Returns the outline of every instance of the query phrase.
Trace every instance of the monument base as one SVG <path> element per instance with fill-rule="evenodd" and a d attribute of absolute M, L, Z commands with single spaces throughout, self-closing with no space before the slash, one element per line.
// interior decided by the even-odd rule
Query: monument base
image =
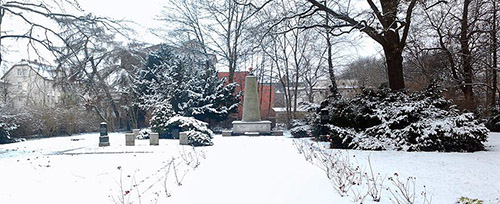
<path fill-rule="evenodd" d="M 106 135 L 107 136 L 100 136 L 99 139 L 99 147 L 103 147 L 110 146 L 109 139 L 110 138 Z"/>
<path fill-rule="evenodd" d="M 232 135 L 243 135 L 247 132 L 256 133 L 257 131 L 259 135 L 270 135 L 271 133 L 271 121 L 254 121 L 250 122 L 238 121 L 233 121 L 232 124 L 233 124 L 233 128 Z"/>

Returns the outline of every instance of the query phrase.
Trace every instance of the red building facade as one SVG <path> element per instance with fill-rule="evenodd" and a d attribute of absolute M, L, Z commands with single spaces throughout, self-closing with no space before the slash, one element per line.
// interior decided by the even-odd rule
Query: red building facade
<path fill-rule="evenodd" d="M 260 108 L 261 120 L 269 120 L 274 121 L 275 116 L 275 112 L 273 110 L 275 95 L 275 89 L 274 85 L 266 84 L 259 84 L 258 89 L 258 97 Z M 236 94 L 241 91 L 242 95 L 240 104 L 238 108 L 238 113 L 230 117 L 235 120 L 241 120 L 243 108 L 242 107 L 242 103 L 244 99 L 243 95 L 245 83 L 245 77 L 250 73 L 246 71 L 244 72 L 235 72 L 233 77 L 233 81 L 238 84 L 235 93 Z M 228 78 L 229 74 L 228 72 L 218 72 L 218 78 Z M 226 82 L 227 84 L 227 79 Z"/>

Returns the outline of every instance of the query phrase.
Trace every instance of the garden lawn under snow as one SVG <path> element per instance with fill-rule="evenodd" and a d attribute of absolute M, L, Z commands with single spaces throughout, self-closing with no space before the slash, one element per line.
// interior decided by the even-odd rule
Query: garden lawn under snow
<path fill-rule="evenodd" d="M 333 188 L 324 171 L 305 160 L 303 155 L 299 154 L 293 139 L 285 137 L 214 137 L 214 146 L 193 148 L 178 145 L 178 140 L 160 140 L 160 146 L 149 146 L 147 140 L 136 140 L 136 146 L 132 147 L 125 146 L 124 133 L 111 133 L 110 137 L 111 147 L 98 147 L 98 134 L 91 134 L 35 140 L 7 145 L 0 145 L 0 203 L 137 203 L 179 203 L 348 203 L 352 201 L 352 196 L 340 197 Z M 416 177 L 417 195 L 425 184 L 428 197 L 432 197 L 432 203 L 454 203 L 462 196 L 481 199 L 487 203 L 500 203 L 500 134 L 491 132 L 486 151 L 473 153 L 458 153 L 377 151 L 337 150 L 350 157 L 352 162 L 358 162 L 362 168 L 367 168 L 367 157 L 370 156 L 374 172 L 392 177 L 396 172 L 401 179 L 410 176 Z M 390 192 L 383 191 L 381 203 L 390 203 Z M 372 203 L 368 197 L 365 203 Z"/>

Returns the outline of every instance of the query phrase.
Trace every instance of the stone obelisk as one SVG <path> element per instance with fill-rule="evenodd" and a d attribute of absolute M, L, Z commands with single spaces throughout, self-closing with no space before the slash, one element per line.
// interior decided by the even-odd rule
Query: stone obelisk
<path fill-rule="evenodd" d="M 251 68 L 250 71 L 250 75 L 246 76 L 245 81 L 245 85 L 243 107 L 243 111 L 242 120 L 232 122 L 233 126 L 232 135 L 267 135 L 271 134 L 271 121 L 263 121 L 261 120 L 258 96 L 257 89 L 258 86 L 257 81 L 257 77 L 253 75 Z"/>

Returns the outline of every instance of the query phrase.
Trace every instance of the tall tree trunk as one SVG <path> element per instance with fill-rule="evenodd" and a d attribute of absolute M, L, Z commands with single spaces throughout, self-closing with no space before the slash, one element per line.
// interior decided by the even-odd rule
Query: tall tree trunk
<path fill-rule="evenodd" d="M 2 30 L 1 28 L 3 19 L 5 12 L 5 10 L 4 9 L 0 9 L 0 35 L 1 37 Z M 2 50 L 0 50 L 0 66 L 1 65 L 3 61 Z M 0 38 L 0 49 L 2 48 L 2 42 Z"/>
<path fill-rule="evenodd" d="M 461 22 L 460 41 L 461 48 L 460 51 L 462 64 L 463 68 L 464 78 L 464 83 L 462 86 L 462 90 L 464 94 L 465 102 L 465 108 L 470 111 L 474 111 L 474 99 L 472 83 L 473 72 L 472 65 L 471 52 L 469 46 L 469 41 L 468 32 L 469 28 L 468 15 L 468 11 L 471 0 L 465 0 L 463 10 Z"/>
<path fill-rule="evenodd" d="M 492 59 L 493 57 L 492 65 L 492 69 L 491 74 L 492 78 L 491 85 L 492 89 L 490 97 L 490 106 L 492 107 L 496 107 L 496 103 L 497 83 L 497 66 L 498 61 L 497 56 L 498 45 L 497 32 L 497 0 L 493 0 L 493 10 L 492 29 L 491 33 L 492 41 Z"/>
<path fill-rule="evenodd" d="M 273 89 L 273 63 L 271 63 L 270 75 L 269 84 L 270 90 L 269 88 L 269 93 L 268 106 L 267 117 L 270 118 L 270 114 L 272 106 L 272 101 L 273 91 L 272 93 Z"/>
<path fill-rule="evenodd" d="M 392 46 L 384 46 L 384 52 L 386 60 L 388 73 L 389 84 L 389 88 L 392 90 L 400 90 L 405 88 L 404 78 L 403 71 L 403 61 L 402 52 L 398 49 L 393 49 Z"/>
<path fill-rule="evenodd" d="M 121 121 L 120 113 L 117 106 L 112 97 L 111 93 L 109 89 L 106 85 L 105 83 L 106 83 L 99 73 L 97 69 L 97 65 L 95 62 L 93 57 L 90 57 L 91 67 L 92 65 L 93 72 L 97 78 L 98 79 L 98 83 L 101 88 L 104 92 L 106 96 L 106 97 L 109 101 L 111 107 L 115 117 L 118 123 L 120 129 L 122 124 Z M 114 126 L 110 126 L 113 128 L 114 130 Z"/>
<path fill-rule="evenodd" d="M 333 99 L 337 99 L 341 97 L 339 92 L 338 91 L 335 74 L 333 66 L 332 51 L 332 45 L 330 37 L 330 31 L 328 28 L 326 31 L 327 51 L 327 59 L 328 67 L 329 77 L 331 84 L 330 89 L 331 95 Z M 326 16 L 325 19 L 327 27 L 329 26 L 329 21 L 330 21 L 328 12 L 326 12 Z M 324 3 L 326 7 L 326 0 Z"/>
<path fill-rule="evenodd" d="M 293 52 L 294 56 L 295 72 L 294 89 L 294 94 L 293 109 L 293 113 L 294 117 L 295 117 L 297 110 L 298 96 L 299 76 L 300 60 L 298 56 L 299 52 L 298 44 L 299 42 L 299 35 L 298 30 L 296 34 L 294 31 L 294 48 Z"/>
<path fill-rule="evenodd" d="M 234 81 L 234 77 L 235 67 L 232 62 L 231 60 L 229 63 L 229 72 L 228 79 L 228 83 L 232 83 Z"/>

